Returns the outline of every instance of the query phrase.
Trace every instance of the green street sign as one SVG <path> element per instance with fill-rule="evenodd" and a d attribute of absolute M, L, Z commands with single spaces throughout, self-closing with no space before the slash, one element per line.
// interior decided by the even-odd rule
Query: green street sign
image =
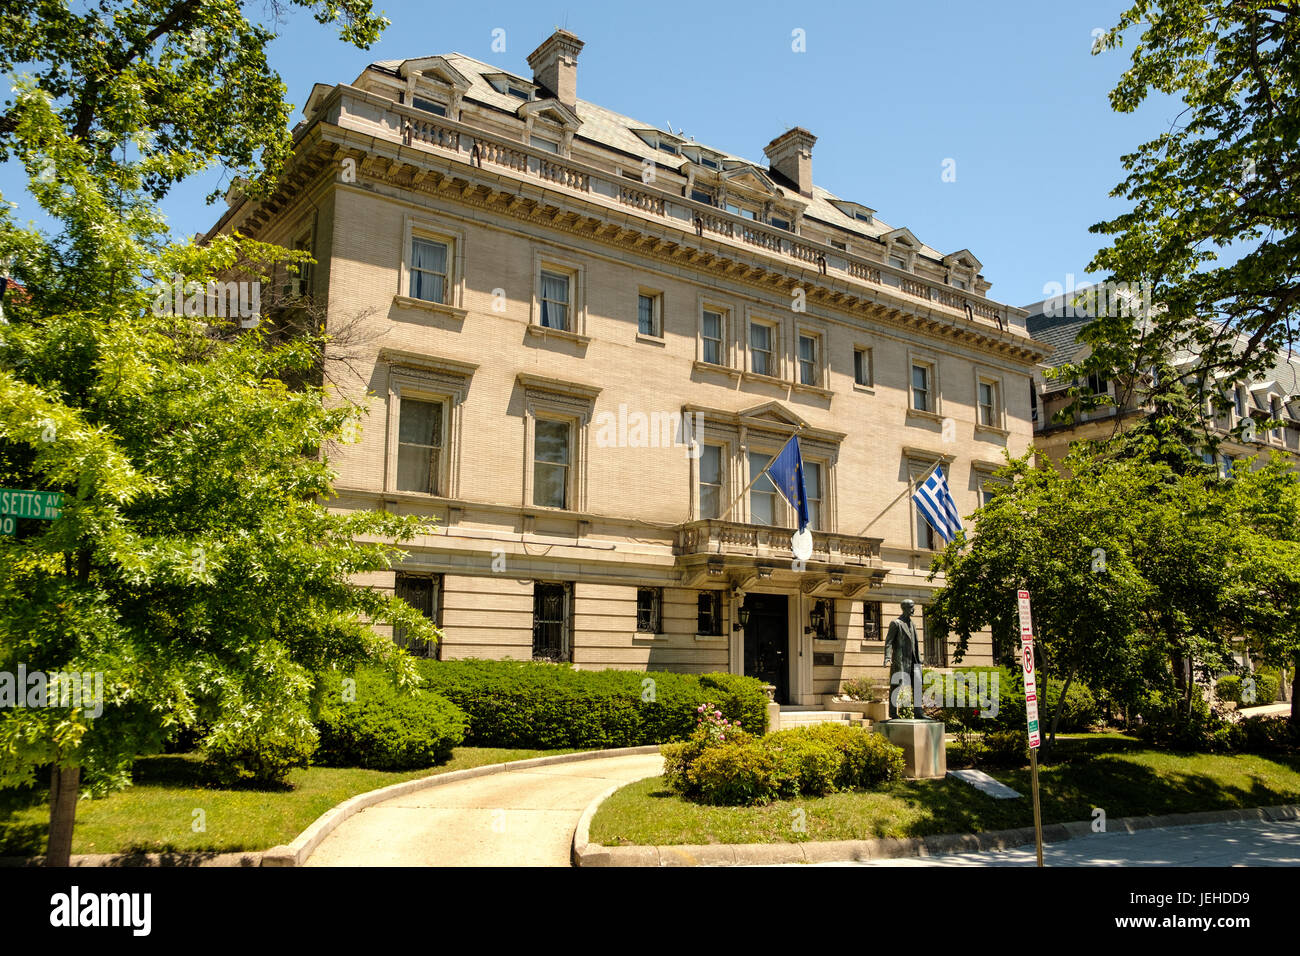
<path fill-rule="evenodd" d="M 16 531 L 16 519 L 8 515 L 0 515 L 0 535 L 14 535 Z"/>
<path fill-rule="evenodd" d="M 63 500 L 63 493 L 57 492 L 0 489 L 0 516 L 10 516 L 14 518 L 30 518 L 42 520 L 54 520 L 60 516 Z"/>

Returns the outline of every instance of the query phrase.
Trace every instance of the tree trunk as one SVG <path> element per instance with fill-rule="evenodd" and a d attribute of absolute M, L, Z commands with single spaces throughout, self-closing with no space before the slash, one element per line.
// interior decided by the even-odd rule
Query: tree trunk
<path fill-rule="evenodd" d="M 1053 710 L 1048 744 L 1046 749 L 1050 751 L 1055 745 L 1058 726 L 1062 710 L 1065 704 L 1066 695 L 1078 668 L 1074 667 L 1068 674 L 1062 687 L 1056 706 Z M 1046 695 L 1046 686 L 1044 682 L 1044 700 Z"/>
<path fill-rule="evenodd" d="M 1300 652 L 1296 653 L 1293 663 L 1291 690 L 1291 703 L 1290 724 L 1293 735 L 1300 738 L 1300 715 L 1297 711 L 1297 698 L 1300 694 Z"/>
<path fill-rule="evenodd" d="M 66 867 L 70 865 L 71 850 L 81 772 L 80 765 L 61 769 L 56 763 L 51 772 L 50 803 L 50 821 L 45 865 L 49 867 Z"/>

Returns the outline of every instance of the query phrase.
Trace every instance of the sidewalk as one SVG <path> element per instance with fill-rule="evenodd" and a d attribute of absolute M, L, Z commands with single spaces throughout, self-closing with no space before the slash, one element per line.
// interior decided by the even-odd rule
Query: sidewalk
<path fill-rule="evenodd" d="M 1118 832 L 1097 834 L 1044 846 L 1044 866 L 1082 866 L 1300 866 L 1300 821 L 1227 823 L 1145 830 L 1134 833 Z M 1036 866 L 1036 851 L 1032 845 L 1009 850 L 952 855 L 939 857 L 811 864 L 818 866 L 884 866 L 933 867 Z"/>
<path fill-rule="evenodd" d="M 662 757 L 656 754 L 604 758 L 506 772 L 427 789 L 375 805 L 346 820 L 325 839 L 305 863 L 309 866 L 569 866 L 573 832 L 587 804 L 608 788 L 662 773 Z"/>

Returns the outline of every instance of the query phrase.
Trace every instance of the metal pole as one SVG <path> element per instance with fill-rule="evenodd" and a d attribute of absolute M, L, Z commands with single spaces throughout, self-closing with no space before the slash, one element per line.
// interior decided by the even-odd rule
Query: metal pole
<path fill-rule="evenodd" d="M 923 483 L 939 467 L 943 464 L 945 460 L 941 459 L 933 464 L 923 475 L 919 481 L 915 481 L 909 477 L 908 487 L 888 505 L 860 531 L 858 536 L 864 535 L 867 530 L 896 504 L 911 492 L 916 484 Z"/>
<path fill-rule="evenodd" d="M 1039 790 L 1037 755 L 1037 748 L 1031 748 L 1032 793 L 1036 839 L 1037 863 L 1038 868 L 1043 867 L 1043 845 Z"/>

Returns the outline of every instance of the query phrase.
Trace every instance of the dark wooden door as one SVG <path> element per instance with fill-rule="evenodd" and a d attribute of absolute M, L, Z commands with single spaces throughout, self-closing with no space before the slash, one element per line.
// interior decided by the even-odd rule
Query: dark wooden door
<path fill-rule="evenodd" d="M 749 612 L 749 618 L 745 628 L 745 675 L 758 678 L 776 687 L 776 702 L 789 704 L 788 605 L 787 596 L 750 594 L 746 596 L 745 605 Z"/>

